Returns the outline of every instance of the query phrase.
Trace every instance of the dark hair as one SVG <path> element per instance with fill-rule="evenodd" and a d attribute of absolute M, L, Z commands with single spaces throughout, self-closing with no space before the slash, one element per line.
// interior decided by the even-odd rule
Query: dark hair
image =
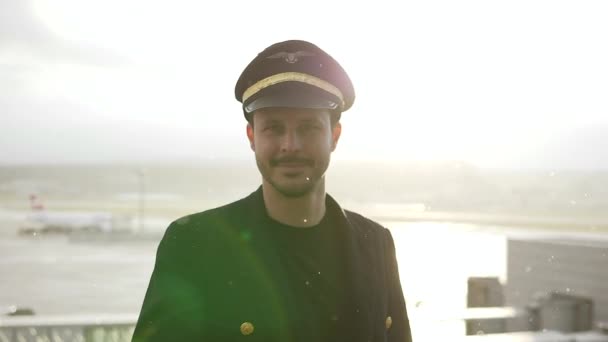
<path fill-rule="evenodd" d="M 330 117 L 330 123 L 332 128 L 338 123 L 341 117 L 341 113 L 343 112 L 336 110 L 335 110 L 331 112 Z"/>

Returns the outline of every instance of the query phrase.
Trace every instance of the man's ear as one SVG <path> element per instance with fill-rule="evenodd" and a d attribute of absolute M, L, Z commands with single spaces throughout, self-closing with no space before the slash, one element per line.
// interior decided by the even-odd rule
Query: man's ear
<path fill-rule="evenodd" d="M 332 145 L 331 149 L 332 153 L 336 148 L 341 134 L 341 123 L 339 122 L 337 122 L 332 129 Z"/>
<path fill-rule="evenodd" d="M 251 123 L 248 123 L 246 129 L 247 136 L 249 140 L 252 151 L 255 151 L 254 136 L 254 132 Z"/>

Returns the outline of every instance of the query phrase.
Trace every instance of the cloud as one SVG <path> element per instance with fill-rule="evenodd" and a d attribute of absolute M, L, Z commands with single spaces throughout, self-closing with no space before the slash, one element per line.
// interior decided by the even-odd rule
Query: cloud
<path fill-rule="evenodd" d="M 0 64 L 13 64 L 15 60 L 22 61 L 35 60 L 39 62 L 87 64 L 106 66 L 117 66 L 129 63 L 128 59 L 102 47 L 85 42 L 74 42 L 61 38 L 48 29 L 32 10 L 31 1 L 25 0 L 21 1 L 0 1 Z"/>
<path fill-rule="evenodd" d="M 560 169 L 582 169 L 597 170 L 599 169 L 608 170 L 608 142 L 608 124 L 589 124 L 587 125 L 578 125 L 570 128 L 561 134 L 554 137 L 546 144 L 542 148 L 539 152 L 538 159 L 539 163 Z"/>

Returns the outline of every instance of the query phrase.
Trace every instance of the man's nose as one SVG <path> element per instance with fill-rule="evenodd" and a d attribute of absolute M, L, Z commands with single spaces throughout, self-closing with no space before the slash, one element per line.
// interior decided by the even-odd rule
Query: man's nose
<path fill-rule="evenodd" d="M 302 140 L 299 134 L 295 131 L 288 131 L 283 135 L 281 143 L 281 152 L 296 152 L 301 150 L 302 146 Z"/>

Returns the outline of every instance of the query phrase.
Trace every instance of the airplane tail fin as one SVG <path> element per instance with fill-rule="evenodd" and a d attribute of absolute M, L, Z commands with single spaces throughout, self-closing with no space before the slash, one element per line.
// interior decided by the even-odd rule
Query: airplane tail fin
<path fill-rule="evenodd" d="M 44 210 L 44 206 L 42 202 L 36 194 L 30 194 L 29 199 L 30 203 L 30 207 L 32 211 L 40 211 Z"/>

